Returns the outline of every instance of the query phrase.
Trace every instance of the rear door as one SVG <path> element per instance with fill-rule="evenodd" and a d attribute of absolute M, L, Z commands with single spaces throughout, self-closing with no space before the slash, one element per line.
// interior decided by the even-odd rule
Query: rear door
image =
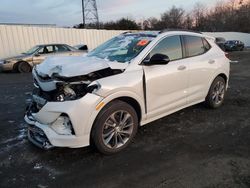
<path fill-rule="evenodd" d="M 217 67 L 216 66 L 216 55 L 212 52 L 210 44 L 208 43 L 206 39 L 198 36 L 183 36 L 182 35 L 185 46 L 186 51 L 185 53 L 186 61 L 189 65 L 189 71 L 188 69 L 189 74 L 188 83 L 187 97 L 188 101 L 189 104 L 196 103 L 205 99 L 206 95 L 207 95 L 209 82 L 213 74 Z"/>

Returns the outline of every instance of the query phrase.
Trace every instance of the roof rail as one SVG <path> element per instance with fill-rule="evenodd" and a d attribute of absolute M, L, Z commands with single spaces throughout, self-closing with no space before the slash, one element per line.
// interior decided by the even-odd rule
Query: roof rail
<path fill-rule="evenodd" d="M 159 32 L 162 33 L 174 31 L 183 31 L 196 33 L 203 34 L 199 31 L 197 31 L 185 29 L 164 29 Z"/>

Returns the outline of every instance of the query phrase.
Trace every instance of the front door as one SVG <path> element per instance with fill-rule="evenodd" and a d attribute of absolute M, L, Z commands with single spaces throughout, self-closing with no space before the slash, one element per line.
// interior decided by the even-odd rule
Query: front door
<path fill-rule="evenodd" d="M 146 83 L 146 94 L 147 114 L 147 118 L 157 117 L 179 109 L 187 104 L 186 93 L 188 85 L 188 70 L 189 66 L 183 58 L 182 45 L 180 36 L 171 36 L 166 38 L 159 42 L 156 46 L 150 53 L 150 58 L 155 54 L 163 54 L 168 56 L 170 60 L 169 64 L 163 65 L 144 66 L 145 77 Z"/>

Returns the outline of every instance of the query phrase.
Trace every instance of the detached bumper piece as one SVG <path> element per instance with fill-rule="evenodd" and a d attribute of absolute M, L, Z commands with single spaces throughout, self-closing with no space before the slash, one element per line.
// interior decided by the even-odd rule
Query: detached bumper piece
<path fill-rule="evenodd" d="M 43 130 L 38 127 L 34 125 L 32 125 L 32 121 L 33 123 L 34 121 L 32 117 L 33 116 L 26 115 L 25 119 L 28 124 L 28 137 L 29 141 L 38 147 L 42 149 L 47 150 L 54 148 L 54 147 L 50 142 L 45 134 Z"/>

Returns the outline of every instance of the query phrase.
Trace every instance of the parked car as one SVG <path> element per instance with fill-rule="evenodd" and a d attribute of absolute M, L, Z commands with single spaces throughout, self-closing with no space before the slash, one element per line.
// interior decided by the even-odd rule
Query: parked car
<path fill-rule="evenodd" d="M 224 51 L 225 51 L 225 47 L 226 39 L 222 37 L 217 37 L 215 41 L 218 46 Z"/>
<path fill-rule="evenodd" d="M 225 46 L 225 50 L 228 51 L 243 51 L 244 49 L 244 45 L 245 47 L 244 43 L 238 40 L 228 40 L 230 41 L 226 41 Z"/>
<path fill-rule="evenodd" d="M 75 49 L 79 50 L 83 51 L 88 52 L 88 46 L 84 44 L 78 44 L 80 45 L 75 45 L 74 48 L 77 48 Z"/>
<path fill-rule="evenodd" d="M 84 57 L 52 57 L 47 59 L 33 70 L 35 90 L 32 96 L 33 102 L 29 104 L 25 117 L 28 127 L 28 139 L 37 146 L 46 149 L 54 147 L 66 147 L 75 148 L 87 146 L 91 143 L 101 152 L 105 154 L 114 154 L 124 149 L 129 145 L 136 134 L 138 127 L 146 124 L 189 106 L 203 102 L 210 108 L 219 108 L 223 103 L 228 84 L 230 64 L 225 54 L 215 43 L 215 39 L 202 34 L 183 31 L 170 31 L 161 33 L 157 32 L 127 33 L 118 36 L 101 45 Z"/>
<path fill-rule="evenodd" d="M 25 52 L 20 55 L 0 60 L 0 70 L 5 71 L 14 71 L 22 73 L 30 72 L 31 71 L 33 66 L 39 64 L 46 58 L 50 56 L 62 56 L 60 55 L 67 56 L 77 56 L 83 54 L 83 53 L 66 44 L 48 44 L 44 45 L 39 45 L 35 46 L 26 52 Z"/>

